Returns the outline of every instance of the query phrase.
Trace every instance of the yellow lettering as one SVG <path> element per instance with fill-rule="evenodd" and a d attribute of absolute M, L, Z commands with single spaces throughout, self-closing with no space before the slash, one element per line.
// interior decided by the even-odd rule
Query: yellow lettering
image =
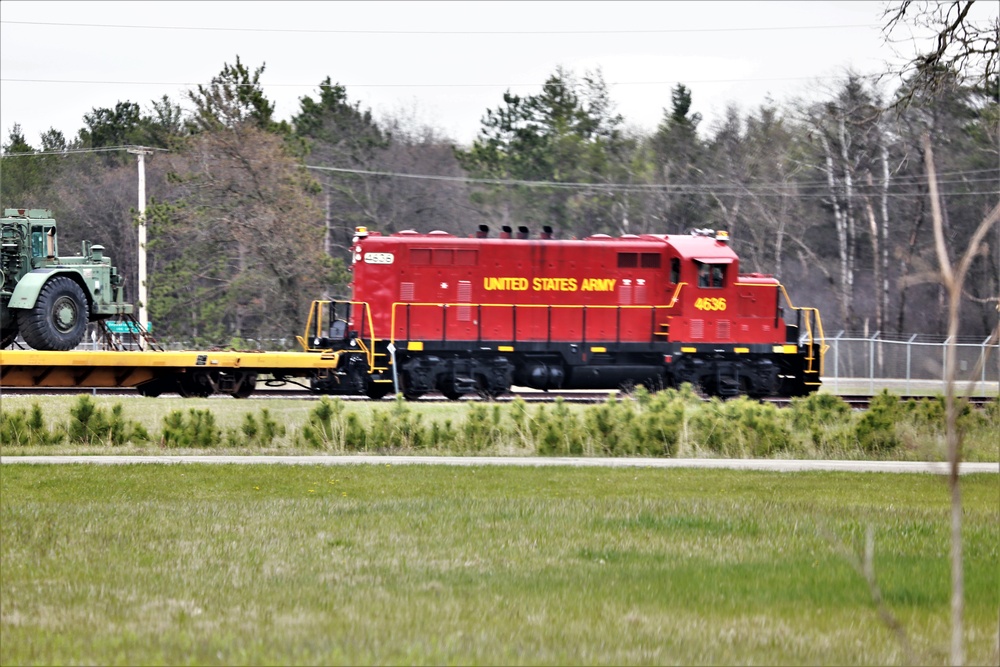
<path fill-rule="evenodd" d="M 581 291 L 597 291 L 606 292 L 614 290 L 616 279 L 604 278 L 589 278 L 584 279 Z"/>
<path fill-rule="evenodd" d="M 577 287 L 577 283 L 576 279 L 570 278 L 549 278 L 537 277 L 532 280 L 532 291 L 576 291 Z"/>
<path fill-rule="evenodd" d="M 727 303 L 725 298 L 721 297 L 701 297 L 695 301 L 694 306 L 697 310 L 714 311 L 725 311 L 727 308 Z"/>
<path fill-rule="evenodd" d="M 529 290 L 539 292 L 557 291 L 562 292 L 586 291 L 593 292 L 613 292 L 618 279 L 610 278 L 587 278 L 580 280 L 573 278 L 563 278 L 535 277 L 531 279 L 516 277 L 483 277 L 483 288 L 487 291 L 525 291 Z"/>
<path fill-rule="evenodd" d="M 484 277 L 484 281 L 483 285 L 485 290 L 490 291 L 500 291 L 504 290 L 515 291 L 526 291 L 528 288 L 528 281 L 526 278 L 512 277 Z"/>

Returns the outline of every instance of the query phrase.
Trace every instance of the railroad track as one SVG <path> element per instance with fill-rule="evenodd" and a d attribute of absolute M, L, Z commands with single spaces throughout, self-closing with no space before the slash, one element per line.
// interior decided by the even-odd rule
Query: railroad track
<path fill-rule="evenodd" d="M 621 399 L 627 396 L 626 392 L 605 390 L 601 391 L 543 391 L 528 390 L 511 393 L 494 399 L 499 403 L 511 402 L 516 396 L 529 403 L 552 403 L 559 397 L 566 403 L 587 404 L 603 403 L 611 394 Z M 0 388 L 0 399 L 5 396 L 61 396 L 82 394 L 109 397 L 116 396 L 142 398 L 134 388 L 74 388 L 16 387 L 12 388 Z M 302 400 L 318 400 L 321 395 L 304 388 L 295 387 L 286 389 L 278 388 L 257 389 L 247 400 L 293 399 Z M 844 394 L 839 396 L 852 408 L 862 410 L 868 408 L 872 395 Z M 439 394 L 430 393 L 418 399 L 414 403 L 448 403 L 452 401 Z M 992 397 L 972 397 L 968 400 L 972 406 L 980 408 L 997 399 Z M 791 406 L 791 398 L 766 398 L 762 401 L 781 407 Z M 344 400 L 350 402 L 367 402 L 366 397 L 350 396 L 340 396 Z M 475 402 L 481 400 L 473 394 L 455 403 Z M 901 400 L 926 398 L 928 395 L 900 395 Z M 228 395 L 216 394 L 209 400 L 234 400 Z M 161 397 L 180 398 L 177 394 L 164 393 Z M 386 403 L 394 399 L 385 398 L 378 402 Z"/>

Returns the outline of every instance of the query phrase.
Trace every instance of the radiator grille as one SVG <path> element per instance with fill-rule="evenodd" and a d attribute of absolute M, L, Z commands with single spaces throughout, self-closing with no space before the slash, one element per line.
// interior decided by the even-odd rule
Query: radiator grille
<path fill-rule="evenodd" d="M 414 282 L 400 282 L 400 301 L 409 302 L 414 300 Z"/>
<path fill-rule="evenodd" d="M 700 319 L 692 319 L 690 322 L 690 333 L 692 339 L 704 339 L 704 320 Z"/>

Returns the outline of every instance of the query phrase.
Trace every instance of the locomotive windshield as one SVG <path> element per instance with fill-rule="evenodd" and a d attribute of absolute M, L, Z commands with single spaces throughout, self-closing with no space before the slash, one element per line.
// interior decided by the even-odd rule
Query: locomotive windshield
<path fill-rule="evenodd" d="M 725 281 L 727 264 L 717 263 L 709 263 L 697 262 L 699 267 L 698 276 L 698 286 L 704 288 L 723 288 Z"/>

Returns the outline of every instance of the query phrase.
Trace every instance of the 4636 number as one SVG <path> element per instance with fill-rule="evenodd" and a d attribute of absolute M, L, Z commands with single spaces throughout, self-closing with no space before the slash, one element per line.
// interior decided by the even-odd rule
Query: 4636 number
<path fill-rule="evenodd" d="M 704 311 L 725 311 L 727 306 L 725 298 L 709 297 L 701 297 L 695 301 L 694 306 L 696 309 Z"/>

